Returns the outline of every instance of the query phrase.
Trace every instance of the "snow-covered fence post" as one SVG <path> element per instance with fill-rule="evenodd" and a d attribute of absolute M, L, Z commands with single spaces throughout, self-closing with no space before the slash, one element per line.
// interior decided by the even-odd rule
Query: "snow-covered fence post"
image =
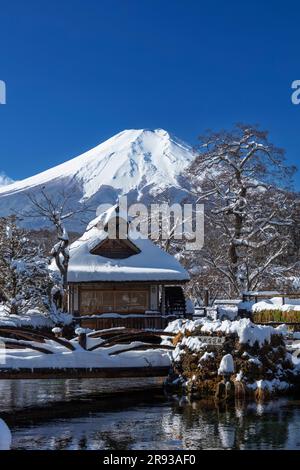
<path fill-rule="evenodd" d="M 233 399 L 235 395 L 235 391 L 234 384 L 230 379 L 235 370 L 233 358 L 231 354 L 227 354 L 222 357 L 218 371 L 218 375 L 223 376 L 223 382 L 218 383 L 215 395 L 215 398 L 219 400 L 226 400 Z"/>
<path fill-rule="evenodd" d="M 166 286 L 162 285 L 161 294 L 161 312 L 162 316 L 164 316 L 166 312 L 166 300 L 165 291 L 165 287 Z"/>
<path fill-rule="evenodd" d="M 61 338 L 62 336 L 62 328 L 58 327 L 54 327 L 52 330 L 52 332 L 55 336 L 57 338 Z"/>
<path fill-rule="evenodd" d="M 90 331 L 80 327 L 78 328 L 76 328 L 75 333 L 76 334 L 78 335 L 78 343 L 82 348 L 86 350 L 87 348 L 87 331 Z"/>
<path fill-rule="evenodd" d="M 207 307 L 209 306 L 209 290 L 210 289 L 206 288 L 204 290 L 204 306 Z"/>
<path fill-rule="evenodd" d="M 79 335 L 79 339 L 78 341 L 80 346 L 84 349 L 86 349 L 87 345 L 87 338 L 86 333 L 82 333 Z"/>

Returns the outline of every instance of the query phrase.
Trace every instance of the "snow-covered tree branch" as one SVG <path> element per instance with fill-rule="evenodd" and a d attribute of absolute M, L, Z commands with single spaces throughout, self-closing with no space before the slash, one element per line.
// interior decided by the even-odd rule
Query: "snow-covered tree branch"
<path fill-rule="evenodd" d="M 42 253 L 38 245 L 31 240 L 28 233 L 17 226 L 16 217 L 0 218 L 0 301 L 4 303 L 5 307 L 9 313 L 14 314 L 25 312 L 31 308 L 38 309 L 42 311 L 49 310 L 51 298 L 51 291 L 53 283 L 48 267 L 48 260 Z"/>
<path fill-rule="evenodd" d="M 42 189 L 38 197 L 28 194 L 28 198 L 32 205 L 32 213 L 28 216 L 32 217 L 36 216 L 43 217 L 54 226 L 57 236 L 57 241 L 52 248 L 51 255 L 54 259 L 62 277 L 63 286 L 65 290 L 67 286 L 67 278 L 69 259 L 69 238 L 67 230 L 65 226 L 65 220 L 73 216 L 77 211 L 70 211 L 67 206 L 69 195 L 65 194 L 60 195 L 57 200 L 52 199 L 47 193 L 45 189 Z"/>
<path fill-rule="evenodd" d="M 206 233 L 205 262 L 229 284 L 230 295 L 240 295 L 243 291 L 267 285 L 271 278 L 282 276 L 296 263 L 288 261 L 287 255 L 292 243 L 291 230 L 295 223 L 295 211 L 299 197 L 290 189 L 295 168 L 286 164 L 284 152 L 269 142 L 267 133 L 252 126 L 238 125 L 234 131 L 216 133 L 202 137 L 198 156 L 190 166 L 189 173 L 192 179 L 193 194 L 206 205 Z M 212 243 L 207 237 L 213 237 L 218 242 Z M 287 269 L 277 269 L 283 266 Z"/>

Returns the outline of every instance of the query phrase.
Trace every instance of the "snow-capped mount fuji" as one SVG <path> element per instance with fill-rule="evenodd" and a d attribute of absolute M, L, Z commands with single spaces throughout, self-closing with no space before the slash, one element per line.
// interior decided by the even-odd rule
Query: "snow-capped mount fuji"
<path fill-rule="evenodd" d="M 16 213 L 20 214 L 30 210 L 30 203 L 27 194 L 38 196 L 42 188 L 51 196 L 56 196 L 63 192 L 72 195 L 69 203 L 73 209 L 82 204 L 87 204 L 95 209 L 101 203 L 115 203 L 121 195 L 127 195 L 130 203 L 137 201 L 148 202 L 158 195 L 167 191 L 170 198 L 174 201 L 181 200 L 185 192 L 187 182 L 184 182 L 184 170 L 194 158 L 192 147 L 173 136 L 163 129 L 149 130 L 124 130 L 101 144 L 77 157 L 34 176 L 0 188 L 0 216 Z M 35 220 L 30 222 L 31 226 L 39 227 L 46 224 L 41 220 Z"/>

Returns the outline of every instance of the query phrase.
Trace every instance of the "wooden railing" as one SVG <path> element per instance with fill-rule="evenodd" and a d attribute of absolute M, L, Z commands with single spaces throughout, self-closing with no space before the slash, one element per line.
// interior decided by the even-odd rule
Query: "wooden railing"
<path fill-rule="evenodd" d="M 167 326 L 169 322 L 180 317 L 177 315 L 168 315 L 164 316 L 160 315 L 143 315 L 130 317 L 124 316 L 124 319 L 120 316 L 116 318 L 112 317 L 106 318 L 97 317 L 99 316 L 76 317 L 76 321 L 84 328 L 89 328 L 99 330 L 108 329 L 118 327 L 132 328 L 139 329 L 145 329 L 162 330 Z"/>

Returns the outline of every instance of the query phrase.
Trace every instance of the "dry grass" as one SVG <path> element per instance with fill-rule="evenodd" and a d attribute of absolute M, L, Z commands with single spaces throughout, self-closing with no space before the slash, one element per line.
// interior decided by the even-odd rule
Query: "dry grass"
<path fill-rule="evenodd" d="M 284 312 L 279 310 L 273 309 L 275 310 L 263 310 L 259 312 L 255 312 L 253 315 L 253 321 L 259 323 L 265 323 L 274 321 L 275 322 L 300 322 L 300 311 L 288 311 Z"/>

